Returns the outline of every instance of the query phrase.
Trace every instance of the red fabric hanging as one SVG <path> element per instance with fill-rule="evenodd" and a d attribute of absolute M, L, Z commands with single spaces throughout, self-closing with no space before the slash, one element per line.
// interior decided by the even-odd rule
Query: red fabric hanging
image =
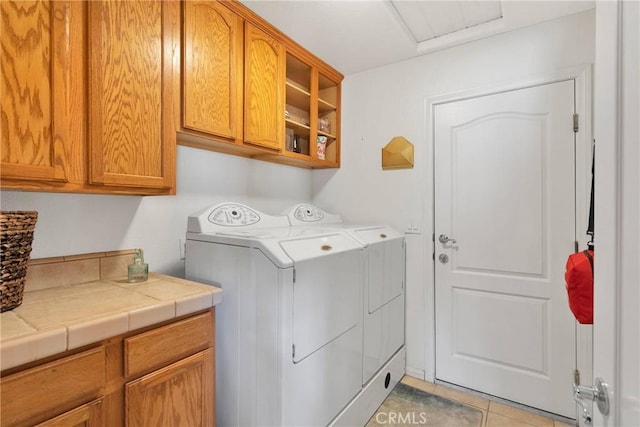
<path fill-rule="evenodd" d="M 565 275 L 566 287 L 568 294 L 569 306 L 577 321 L 582 324 L 593 324 L 593 266 L 594 250 L 585 250 L 570 255 L 567 261 Z"/>

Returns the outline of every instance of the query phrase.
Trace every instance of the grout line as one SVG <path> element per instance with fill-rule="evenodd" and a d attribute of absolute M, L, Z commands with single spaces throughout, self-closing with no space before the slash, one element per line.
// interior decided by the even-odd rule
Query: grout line
<path fill-rule="evenodd" d="M 488 421 L 488 410 L 484 410 L 486 411 L 482 411 L 483 415 L 482 427 L 487 427 Z"/>

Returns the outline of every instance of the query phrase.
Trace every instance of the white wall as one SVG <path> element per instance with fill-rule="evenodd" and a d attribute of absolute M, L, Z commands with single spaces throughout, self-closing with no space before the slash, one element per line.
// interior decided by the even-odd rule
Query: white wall
<path fill-rule="evenodd" d="M 422 378 L 426 369 L 425 346 L 433 329 L 432 312 L 432 292 L 426 290 L 433 289 L 431 188 L 433 171 L 427 131 L 426 100 L 435 96 L 471 89 L 495 86 L 527 80 L 541 74 L 592 63 L 594 59 L 594 11 L 585 12 L 437 52 L 411 60 L 348 76 L 343 82 L 342 127 L 342 169 L 313 172 L 313 202 L 326 210 L 341 213 L 345 220 L 358 222 L 367 221 L 388 223 L 403 231 L 409 222 L 420 222 L 421 234 L 408 234 L 407 299 L 407 371 Z M 381 171 L 381 149 L 393 136 L 402 135 L 415 145 L 415 165 L 414 169 Z"/>
<path fill-rule="evenodd" d="M 179 146 L 177 156 L 177 196 L 121 196 L 2 191 L 0 195 L 3 210 L 37 210 L 39 214 L 31 257 L 37 258 L 143 247 L 151 271 L 184 276 L 184 263 L 180 259 L 179 239 L 184 238 L 188 215 L 215 203 L 226 201 L 242 202 L 268 213 L 278 213 L 291 205 L 310 201 L 311 181 L 310 172 L 303 169 Z"/>

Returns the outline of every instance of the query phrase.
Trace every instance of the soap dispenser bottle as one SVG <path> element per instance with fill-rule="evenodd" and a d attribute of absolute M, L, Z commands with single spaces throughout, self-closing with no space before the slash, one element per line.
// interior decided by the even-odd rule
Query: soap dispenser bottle
<path fill-rule="evenodd" d="M 148 264 L 144 262 L 142 251 L 138 248 L 134 256 L 134 260 L 132 264 L 128 265 L 128 282 L 142 282 L 148 280 Z"/>

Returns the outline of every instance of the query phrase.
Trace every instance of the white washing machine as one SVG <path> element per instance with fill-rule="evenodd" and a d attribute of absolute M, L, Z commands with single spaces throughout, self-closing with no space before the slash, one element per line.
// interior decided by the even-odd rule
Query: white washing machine
<path fill-rule="evenodd" d="M 363 297 L 363 367 L 362 380 L 364 388 L 363 393 L 367 393 L 367 384 L 371 384 L 372 389 L 384 385 L 384 391 L 377 390 L 368 392 L 385 397 L 404 373 L 405 313 L 405 236 L 387 225 L 367 225 L 345 224 L 339 215 L 328 213 L 319 208 L 309 204 L 299 204 L 286 211 L 293 228 L 310 229 L 321 229 L 334 228 L 345 232 L 361 243 L 365 249 L 365 283 Z M 396 359 L 403 359 L 399 363 Z M 397 372 L 400 365 L 401 371 Z"/>
<path fill-rule="evenodd" d="M 363 322 L 362 305 L 365 264 L 363 245 L 348 235 L 335 229 L 291 228 L 287 216 L 271 216 L 237 203 L 224 203 L 206 209 L 189 217 L 186 244 L 186 275 L 188 279 L 220 286 L 223 290 L 223 300 L 216 308 L 216 420 L 218 426 L 322 426 L 330 424 L 354 399 L 362 390 L 363 338 Z"/>

